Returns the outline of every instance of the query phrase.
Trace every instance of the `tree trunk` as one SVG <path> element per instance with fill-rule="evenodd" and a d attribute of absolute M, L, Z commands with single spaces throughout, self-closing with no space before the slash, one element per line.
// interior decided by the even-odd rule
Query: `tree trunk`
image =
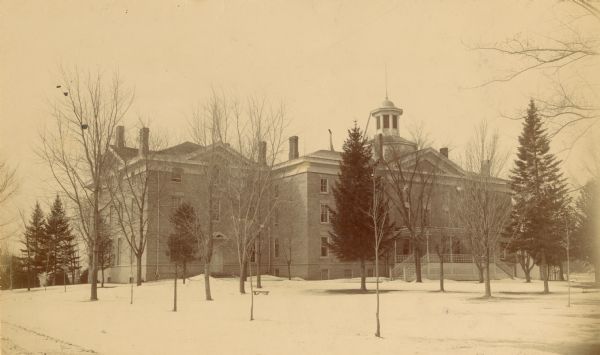
<path fill-rule="evenodd" d="M 548 271 L 546 257 L 545 252 L 542 252 L 541 264 L 541 268 L 544 272 L 543 271 L 544 290 L 543 294 L 547 294 L 549 293 L 548 276 Z"/>
<path fill-rule="evenodd" d="M 186 261 L 183 262 L 182 275 L 182 281 L 185 286 L 186 280 L 186 271 L 187 265 Z"/>
<path fill-rule="evenodd" d="M 57 276 L 56 268 L 57 270 L 56 261 L 56 249 L 54 246 L 53 253 L 54 259 L 52 265 L 52 286 L 55 286 L 56 284 L 56 274 Z"/>
<path fill-rule="evenodd" d="M 484 275 L 483 266 L 478 263 L 475 263 L 476 266 L 478 271 L 479 283 L 484 283 Z"/>
<path fill-rule="evenodd" d="M 100 217 L 98 208 L 99 200 L 99 195 L 98 186 L 95 186 L 94 193 L 94 217 L 94 226 L 93 235 L 91 243 L 91 253 L 92 259 L 89 267 L 88 278 L 91 278 L 91 291 L 90 300 L 94 301 L 98 300 L 97 291 L 97 264 L 98 260 L 97 249 L 97 245 L 99 233 L 99 225 Z"/>
<path fill-rule="evenodd" d="M 288 277 L 289 280 L 291 280 L 291 261 L 287 261 Z"/>
<path fill-rule="evenodd" d="M 101 268 L 101 287 L 104 288 L 104 268 Z"/>
<path fill-rule="evenodd" d="M 440 263 L 440 290 L 441 292 L 445 292 L 444 285 L 444 266 L 443 255 L 439 255 Z"/>
<path fill-rule="evenodd" d="M 175 262 L 175 266 L 174 285 L 174 304 L 173 311 L 176 312 L 177 310 L 177 286 L 178 272 L 177 265 Z"/>
<path fill-rule="evenodd" d="M 421 283 L 422 283 L 421 268 L 421 258 L 420 251 L 419 247 L 415 245 L 413 254 L 414 256 L 415 268 L 415 272 L 416 282 Z"/>
<path fill-rule="evenodd" d="M 136 284 L 137 286 L 141 286 L 142 284 L 142 255 L 141 253 L 137 253 L 140 255 L 136 255 L 136 261 L 137 273 L 136 271 L 137 276 L 137 280 Z"/>
<path fill-rule="evenodd" d="M 530 275 L 531 270 L 529 268 L 525 267 L 523 267 L 523 270 L 525 274 L 526 282 L 526 283 L 530 283 L 531 281 L 531 273 Z"/>
<path fill-rule="evenodd" d="M 559 280 L 561 281 L 565 281 L 564 274 L 563 266 L 562 262 L 559 262 L 558 266 L 559 268 Z"/>
<path fill-rule="evenodd" d="M 259 290 L 260 289 L 262 288 L 261 279 L 261 272 L 260 268 L 261 264 L 261 260 L 260 239 L 260 234 L 259 232 L 255 246 L 256 254 L 256 286 Z"/>
<path fill-rule="evenodd" d="M 376 337 L 381 337 L 379 312 L 380 308 L 379 287 L 379 271 L 378 248 L 376 248 L 375 251 L 375 265 L 376 287 L 376 297 L 377 301 L 376 312 L 376 334 L 375 332 Z M 377 238 L 377 235 L 375 235 L 375 238 Z"/>
<path fill-rule="evenodd" d="M 360 261 L 361 273 L 361 283 L 360 290 L 365 292 L 367 291 L 366 284 L 366 278 L 365 265 L 365 261 L 363 260 Z"/>
<path fill-rule="evenodd" d="M 485 265 L 484 264 L 485 270 L 485 297 L 491 297 L 491 290 L 490 269 L 490 253 L 489 246 L 486 250 Z"/>
<path fill-rule="evenodd" d="M 244 262 L 242 263 L 242 267 L 240 271 L 239 286 L 239 291 L 241 294 L 245 294 L 245 288 L 246 270 L 247 264 L 248 263 Z"/>
<path fill-rule="evenodd" d="M 209 234 L 205 249 L 204 262 L 204 275 L 205 293 L 205 297 L 207 301 L 213 301 L 210 287 L 211 265 L 212 256 L 213 252 L 213 238 L 212 211 L 210 217 L 211 221 L 209 223 Z"/>
<path fill-rule="evenodd" d="M 30 261 L 29 256 L 28 257 L 27 275 L 27 290 L 30 291 L 31 279 Z"/>
<path fill-rule="evenodd" d="M 251 262 L 249 266 L 250 289 L 251 300 L 250 315 L 250 321 L 252 321 L 254 320 L 253 316 L 254 304 L 254 294 L 252 278 L 251 266 Z"/>
<path fill-rule="evenodd" d="M 210 282 L 210 262 L 205 261 L 204 264 L 204 270 L 205 290 L 205 297 L 207 301 L 211 301 L 213 300 L 211 295 Z"/>

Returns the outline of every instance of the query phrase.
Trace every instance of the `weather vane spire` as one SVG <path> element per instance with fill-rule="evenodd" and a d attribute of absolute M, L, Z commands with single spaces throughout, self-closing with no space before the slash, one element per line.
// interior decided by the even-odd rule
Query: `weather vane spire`
<path fill-rule="evenodd" d="M 387 74 L 387 63 L 384 63 L 385 77 L 385 99 L 388 100 L 388 91 Z"/>

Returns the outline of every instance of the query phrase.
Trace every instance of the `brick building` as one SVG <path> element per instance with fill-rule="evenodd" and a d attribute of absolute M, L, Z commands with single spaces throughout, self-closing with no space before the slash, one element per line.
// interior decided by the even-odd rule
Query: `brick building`
<path fill-rule="evenodd" d="M 314 279 L 350 278 L 360 276 L 359 263 L 340 262 L 327 248 L 330 228 L 329 209 L 335 207 L 332 189 L 336 181 L 342 154 L 332 149 L 321 150 L 302 156 L 298 154 L 299 137 L 290 137 L 288 159 L 272 167 L 275 178 L 272 195 L 277 199 L 277 207 L 265 229 L 261 252 L 261 268 L 263 273 Z M 202 170 L 206 162 L 206 147 L 187 142 L 162 150 L 153 152 L 147 149 L 149 131 L 141 130 L 139 148 L 125 147 L 123 128 L 119 126 L 116 144 L 111 148 L 115 155 L 133 164 L 145 160 L 150 179 L 147 205 L 148 217 L 148 240 L 142 264 L 142 279 L 149 280 L 172 277 L 173 269 L 166 254 L 166 243 L 170 229 L 169 217 L 173 209 L 184 200 L 196 206 L 198 211 L 207 215 L 202 205 L 206 188 Z M 438 177 L 429 212 L 431 216 L 421 261 L 423 277 L 436 278 L 439 272 L 438 256 L 429 246 L 443 234 L 450 238 L 448 253 L 444 256 L 446 277 L 453 279 L 477 279 L 477 272 L 462 232 L 452 224 L 450 196 L 459 189 L 466 176 L 465 172 L 449 158 L 447 148 L 436 150 L 432 148 L 418 149 L 416 144 L 400 136 L 399 123 L 403 111 L 386 99 L 379 108 L 372 111 L 370 119 L 376 127 L 376 142 L 385 158 L 391 149 L 408 153 L 418 152 L 421 160 L 437 169 Z M 220 216 L 214 220 L 216 241 L 211 271 L 216 275 L 238 275 L 239 269 L 231 238 L 231 224 L 227 222 L 227 212 L 217 204 Z M 395 246 L 382 261 L 382 274 L 410 280 L 414 277 L 414 259 L 410 256 L 411 248 L 410 242 L 403 231 L 399 230 L 400 237 Z M 105 274 L 114 282 L 126 282 L 131 274 L 135 275 L 135 260 L 131 265 L 127 243 L 117 233 L 115 246 L 116 262 Z M 495 278 L 513 275 L 514 267 L 508 265 L 497 255 L 494 260 L 491 276 Z M 224 159 L 240 159 L 239 155 L 225 143 L 214 147 Z M 498 179 L 492 184 L 500 191 L 508 191 L 507 181 Z M 189 274 L 201 274 L 201 264 L 197 262 L 189 266 Z M 373 265 L 368 263 L 367 272 L 369 276 L 373 274 Z"/>

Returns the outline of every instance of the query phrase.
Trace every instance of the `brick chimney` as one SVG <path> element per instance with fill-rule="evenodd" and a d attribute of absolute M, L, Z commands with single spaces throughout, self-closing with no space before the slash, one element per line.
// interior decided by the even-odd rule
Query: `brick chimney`
<path fill-rule="evenodd" d="M 266 158 L 267 142 L 265 141 L 261 141 L 259 144 L 259 164 L 264 165 L 266 165 Z"/>
<path fill-rule="evenodd" d="M 449 157 L 449 151 L 448 147 L 442 147 L 444 148 L 440 148 L 440 150 L 439 150 L 442 155 L 447 158 Z"/>
<path fill-rule="evenodd" d="M 148 155 L 149 149 L 149 128 L 145 127 L 144 127 L 140 129 L 139 134 L 139 155 L 144 157 Z"/>
<path fill-rule="evenodd" d="M 117 126 L 116 129 L 115 146 L 118 148 L 124 148 L 125 146 L 125 130 L 124 126 Z"/>
<path fill-rule="evenodd" d="M 299 157 L 298 148 L 298 136 L 291 136 L 289 139 L 289 160 L 291 160 L 295 159 Z"/>

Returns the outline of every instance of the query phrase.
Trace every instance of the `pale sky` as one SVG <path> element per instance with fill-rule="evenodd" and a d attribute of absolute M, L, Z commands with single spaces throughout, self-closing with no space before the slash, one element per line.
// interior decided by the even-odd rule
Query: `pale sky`
<path fill-rule="evenodd" d="M 0 154 L 19 166 L 22 193 L 8 206 L 23 208 L 28 216 L 35 199 L 46 205 L 55 193 L 48 185 L 49 171 L 33 153 L 39 130 L 52 123 L 51 104 L 63 96 L 55 87 L 59 83 L 59 65 L 94 70 L 98 68 L 109 74 L 118 69 L 125 84 L 135 89 L 135 101 L 124 124 L 131 129 L 139 116 L 151 121 L 153 130 L 168 131 L 172 144 L 191 139 L 187 132 L 186 120 L 195 105 L 205 101 L 212 86 L 241 98 L 261 94 L 274 102 L 285 101 L 290 125 L 288 135 L 300 136 L 300 155 L 328 147 L 328 128 L 334 132 L 334 146 L 339 150 L 354 119 L 364 128 L 369 112 L 384 100 L 386 66 L 389 99 L 404 110 L 400 126 L 401 134 L 408 138 L 407 126 L 422 121 L 430 133 L 435 149 L 449 144 L 451 157 L 459 155 L 478 121 L 485 119 L 500 130 L 506 149 L 514 148 L 522 124 L 501 117 L 502 113 L 511 114 L 526 109 L 529 98 L 543 92 L 545 83 L 536 72 L 509 83 L 492 85 L 477 89 L 468 89 L 499 75 L 505 63 L 468 47 L 499 41 L 518 33 L 535 36 L 551 35 L 560 23 L 579 14 L 576 8 L 564 2 L 511 0 L 485 1 L 241 1 L 0 1 Z M 580 152 L 576 150 L 568 156 L 567 173 L 574 176 L 581 168 Z M 566 135 L 555 140 L 556 149 L 567 139 Z M 126 132 L 131 143 L 135 132 L 130 130 Z M 597 70 L 593 82 L 600 83 Z"/>

